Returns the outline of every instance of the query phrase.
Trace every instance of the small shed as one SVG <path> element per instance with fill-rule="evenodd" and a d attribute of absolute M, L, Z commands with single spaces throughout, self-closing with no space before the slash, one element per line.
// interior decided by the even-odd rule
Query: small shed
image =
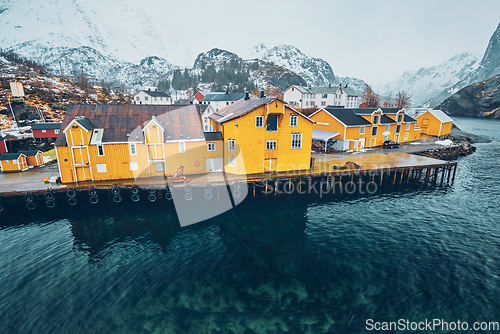
<path fill-rule="evenodd" d="M 451 131 L 453 120 L 447 115 L 443 111 L 434 109 L 430 109 L 423 112 L 419 112 L 415 118 L 418 122 L 418 126 L 422 129 L 422 133 L 425 134 L 438 137 L 449 134 Z"/>
<path fill-rule="evenodd" d="M 20 151 L 19 153 L 26 155 L 28 166 L 31 166 L 36 167 L 44 164 L 43 154 L 42 151 L 38 150 L 29 150 L 27 151 Z"/>
<path fill-rule="evenodd" d="M 8 151 L 5 138 L 0 135 L 0 154 L 7 153 Z"/>
<path fill-rule="evenodd" d="M 62 122 L 45 122 L 43 123 L 36 123 L 31 126 L 33 137 L 34 139 L 41 140 L 45 140 L 49 138 L 55 139 L 57 138 L 60 131 L 61 126 Z"/>
<path fill-rule="evenodd" d="M 18 153 L 6 154 L 1 154 L 0 157 L 0 164 L 3 172 L 12 172 L 23 171 L 27 169 L 28 169 L 27 159 L 26 155 L 23 154 L 19 152 Z"/>

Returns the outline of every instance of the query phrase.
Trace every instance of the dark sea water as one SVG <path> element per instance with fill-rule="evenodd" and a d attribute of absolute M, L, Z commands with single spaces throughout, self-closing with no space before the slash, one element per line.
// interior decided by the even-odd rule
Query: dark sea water
<path fill-rule="evenodd" d="M 183 228 L 179 227 L 173 210 L 157 205 L 142 205 L 140 209 L 124 207 L 93 211 L 88 208 L 37 215 L 23 211 L 21 217 L 0 217 L 0 333 L 357 333 L 376 332 L 367 330 L 367 319 L 377 322 L 432 322 L 435 318 L 450 323 L 467 321 L 470 330 L 474 322 L 500 322 L 500 122 L 462 118 L 454 120 L 464 130 L 493 139 L 489 144 L 477 144 L 477 153 L 459 159 L 457 177 L 453 185 L 411 189 L 394 188 L 371 196 L 336 198 L 277 196 L 256 199 L 248 198 L 238 207 L 206 222 Z M 416 330 L 412 332 L 457 332 L 439 326 L 435 331 Z"/>

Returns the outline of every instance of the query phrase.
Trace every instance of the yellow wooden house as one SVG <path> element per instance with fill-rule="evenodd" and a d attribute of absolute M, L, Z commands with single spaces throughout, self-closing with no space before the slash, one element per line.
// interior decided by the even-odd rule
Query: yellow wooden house
<path fill-rule="evenodd" d="M 26 151 L 20 151 L 20 153 L 24 154 L 26 157 L 28 166 L 33 167 L 35 167 L 40 166 L 44 164 L 43 152 L 39 150 L 30 150 Z"/>
<path fill-rule="evenodd" d="M 2 172 L 15 172 L 24 171 L 28 169 L 27 158 L 25 154 L 18 152 L 19 153 L 1 154 L 0 157 L 0 164 Z"/>
<path fill-rule="evenodd" d="M 310 169 L 312 135 L 314 122 L 309 118 L 293 109 L 278 98 L 271 97 L 247 98 L 235 102 L 216 113 L 210 116 L 213 130 L 222 132 L 224 143 L 224 165 L 226 173 L 239 174 L 249 174 L 269 172 L 277 172 Z"/>
<path fill-rule="evenodd" d="M 331 147 L 337 150 L 344 151 L 350 150 L 354 151 L 358 151 L 368 146 L 371 132 L 372 130 L 372 123 L 360 116 L 354 113 L 353 109 L 337 108 L 322 108 L 315 112 L 310 117 L 315 123 L 313 127 L 317 131 L 328 131 L 332 133 L 331 142 Z"/>
<path fill-rule="evenodd" d="M 222 135 L 215 133 L 204 133 L 197 105 L 174 106 L 170 105 L 69 105 L 56 144 L 56 151 L 62 183 L 140 178 L 145 177 L 160 177 L 173 176 L 180 168 L 184 174 L 201 174 L 222 169 Z"/>
<path fill-rule="evenodd" d="M 389 117 L 397 123 L 396 129 L 394 133 L 393 138 L 388 139 L 393 140 L 399 143 L 403 143 L 419 139 L 420 132 L 417 126 L 418 121 L 408 115 L 405 108 L 382 108 L 383 114 Z"/>
<path fill-rule="evenodd" d="M 422 134 L 439 137 L 449 134 L 451 131 L 453 120 L 441 110 L 427 109 L 428 110 L 417 109 L 415 113 L 415 118 L 418 122 L 418 125 L 421 129 Z"/>

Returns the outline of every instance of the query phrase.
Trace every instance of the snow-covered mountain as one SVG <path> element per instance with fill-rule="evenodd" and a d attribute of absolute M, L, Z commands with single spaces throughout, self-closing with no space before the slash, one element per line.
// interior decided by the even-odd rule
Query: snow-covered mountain
<path fill-rule="evenodd" d="M 409 71 L 405 72 L 399 77 L 392 81 L 386 82 L 372 86 L 376 91 L 382 95 L 395 97 L 399 91 L 404 91 L 412 95 L 412 104 L 424 104 L 431 100 L 439 93 L 471 75 L 479 66 L 479 55 L 468 53 L 463 53 L 452 58 L 445 62 L 438 65 L 426 68 L 422 68 L 417 71 Z"/>
<path fill-rule="evenodd" d="M 428 68 L 423 68 L 417 71 L 409 71 L 404 73 L 397 79 L 374 86 L 375 90 L 385 96 L 390 95 L 394 96 L 398 91 L 403 90 L 410 94 L 414 104 L 420 104 L 431 107 L 435 106 L 460 90 L 464 87 L 480 81 L 486 80 L 496 75 L 500 74 L 500 23 L 491 37 L 487 48 L 481 60 L 477 55 L 468 53 L 458 55 L 439 65 Z"/>
<path fill-rule="evenodd" d="M 148 6 L 142 6 L 132 3 L 123 6 L 123 0 L 57 0 L 34 1 L 0 0 L 0 49 L 8 49 L 28 58 L 44 62 L 44 51 L 57 52 L 60 47 L 68 48 L 91 47 L 105 56 L 113 56 L 122 61 L 136 62 L 148 56 L 155 55 L 162 56 L 179 65 L 187 65 L 186 59 L 190 59 L 189 49 L 182 42 L 182 34 L 175 27 L 167 26 L 168 20 L 155 16 Z"/>

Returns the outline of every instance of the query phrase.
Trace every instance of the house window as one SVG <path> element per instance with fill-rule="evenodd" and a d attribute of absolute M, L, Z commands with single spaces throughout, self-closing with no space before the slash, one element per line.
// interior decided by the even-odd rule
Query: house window
<path fill-rule="evenodd" d="M 315 98 L 315 94 L 311 94 L 311 98 Z"/>
<path fill-rule="evenodd" d="M 148 97 L 147 96 L 144 98 L 146 102 L 147 100 L 148 102 Z"/>
<path fill-rule="evenodd" d="M 360 128 L 360 134 L 364 134 L 365 132 L 365 128 L 366 127 L 362 126 Z"/>
<path fill-rule="evenodd" d="M 138 169 L 138 162 L 129 162 L 129 165 L 130 171 L 137 171 Z"/>
<path fill-rule="evenodd" d="M 302 145 L 302 133 L 292 133 L 291 149 L 301 149 Z"/>
<path fill-rule="evenodd" d="M 9 160 L 6 160 L 6 164 L 9 164 Z"/>
<path fill-rule="evenodd" d="M 321 104 L 321 106 L 326 106 L 326 101 L 322 101 Z"/>
<path fill-rule="evenodd" d="M 160 97 L 160 101 L 162 101 L 162 97 Z"/>
<path fill-rule="evenodd" d="M 18 164 L 18 161 L 17 160 L 13 160 L 13 164 L 16 165 Z"/>
<path fill-rule="evenodd" d="M 390 125 L 386 125 L 385 128 L 385 130 L 386 132 L 390 130 Z"/>
<path fill-rule="evenodd" d="M 210 142 L 208 143 L 207 144 L 207 150 L 210 151 L 216 151 L 216 143 L 214 142 Z"/>
<path fill-rule="evenodd" d="M 209 126 L 205 125 L 205 132 L 208 132 L 208 127 Z"/>
<path fill-rule="evenodd" d="M 308 106 L 309 104 L 308 100 L 307 102 L 306 100 L 305 105 Z"/>
<path fill-rule="evenodd" d="M 322 94 L 322 98 L 327 98 L 327 94 Z"/>
<path fill-rule="evenodd" d="M 266 149 L 269 150 L 276 150 L 276 140 L 274 139 L 272 140 L 267 140 L 266 143 Z"/>
<path fill-rule="evenodd" d="M 179 142 L 179 153 L 186 153 L 186 151 L 185 142 Z"/>
<path fill-rule="evenodd" d="M 412 124 L 408 123 L 406 125 L 406 130 L 410 130 L 410 125 Z"/>
<path fill-rule="evenodd" d="M 410 133 L 405 133 L 404 140 L 408 140 L 409 134 Z"/>
<path fill-rule="evenodd" d="M 107 164 L 96 164 L 96 167 L 97 173 L 105 173 L 107 172 L 106 165 Z"/>
<path fill-rule="evenodd" d="M 102 156 L 106 155 L 104 153 L 103 145 L 97 145 L 98 156 Z"/>
<path fill-rule="evenodd" d="M 372 129 L 372 136 L 376 136 L 378 131 L 378 127 L 376 126 L 375 125 Z"/>
<path fill-rule="evenodd" d="M 261 116 L 256 116 L 255 119 L 255 127 L 263 127 L 263 118 L 265 117 Z"/>
<path fill-rule="evenodd" d="M 399 113 L 397 122 L 401 122 L 402 120 L 403 115 L 401 113 L 400 115 Z"/>
<path fill-rule="evenodd" d="M 290 118 L 290 127 L 294 127 L 298 126 L 298 115 L 291 115 Z"/>
<path fill-rule="evenodd" d="M 46 130 L 44 129 L 41 130 L 42 133 L 46 133 Z"/>
<path fill-rule="evenodd" d="M 235 149 L 235 140 L 230 138 L 228 140 L 228 150 L 230 150 L 234 151 Z"/>
<path fill-rule="evenodd" d="M 204 117 L 205 124 L 206 123 L 208 122 L 208 117 Z"/>
<path fill-rule="evenodd" d="M 374 118 L 373 124 L 378 124 L 379 122 L 379 115 L 375 115 Z"/>
<path fill-rule="evenodd" d="M 130 149 L 130 154 L 132 155 L 136 155 L 137 153 L 136 148 L 136 144 L 134 143 L 132 143 L 129 145 Z"/>
<path fill-rule="evenodd" d="M 315 101 L 311 101 L 310 104 L 312 106 L 316 105 L 315 104 Z"/>
<path fill-rule="evenodd" d="M 229 157 L 228 163 L 230 167 L 235 167 L 235 158 L 233 157 Z"/>
<path fill-rule="evenodd" d="M 59 134 L 60 130 L 59 129 L 55 129 L 54 132 L 55 134 Z"/>
<path fill-rule="evenodd" d="M 138 97 L 137 95 L 136 100 L 139 101 L 140 99 L 139 95 Z"/>
<path fill-rule="evenodd" d="M 229 102 L 226 102 L 226 105 L 229 105 Z"/>
<path fill-rule="evenodd" d="M 399 123 L 396 128 L 396 133 L 400 133 L 401 127 L 401 126 Z"/>
<path fill-rule="evenodd" d="M 278 115 L 273 114 L 269 114 L 267 118 L 266 131 L 277 131 L 278 129 Z"/>
<path fill-rule="evenodd" d="M 153 101 L 157 101 L 157 97 L 152 98 L 155 100 Z"/>

